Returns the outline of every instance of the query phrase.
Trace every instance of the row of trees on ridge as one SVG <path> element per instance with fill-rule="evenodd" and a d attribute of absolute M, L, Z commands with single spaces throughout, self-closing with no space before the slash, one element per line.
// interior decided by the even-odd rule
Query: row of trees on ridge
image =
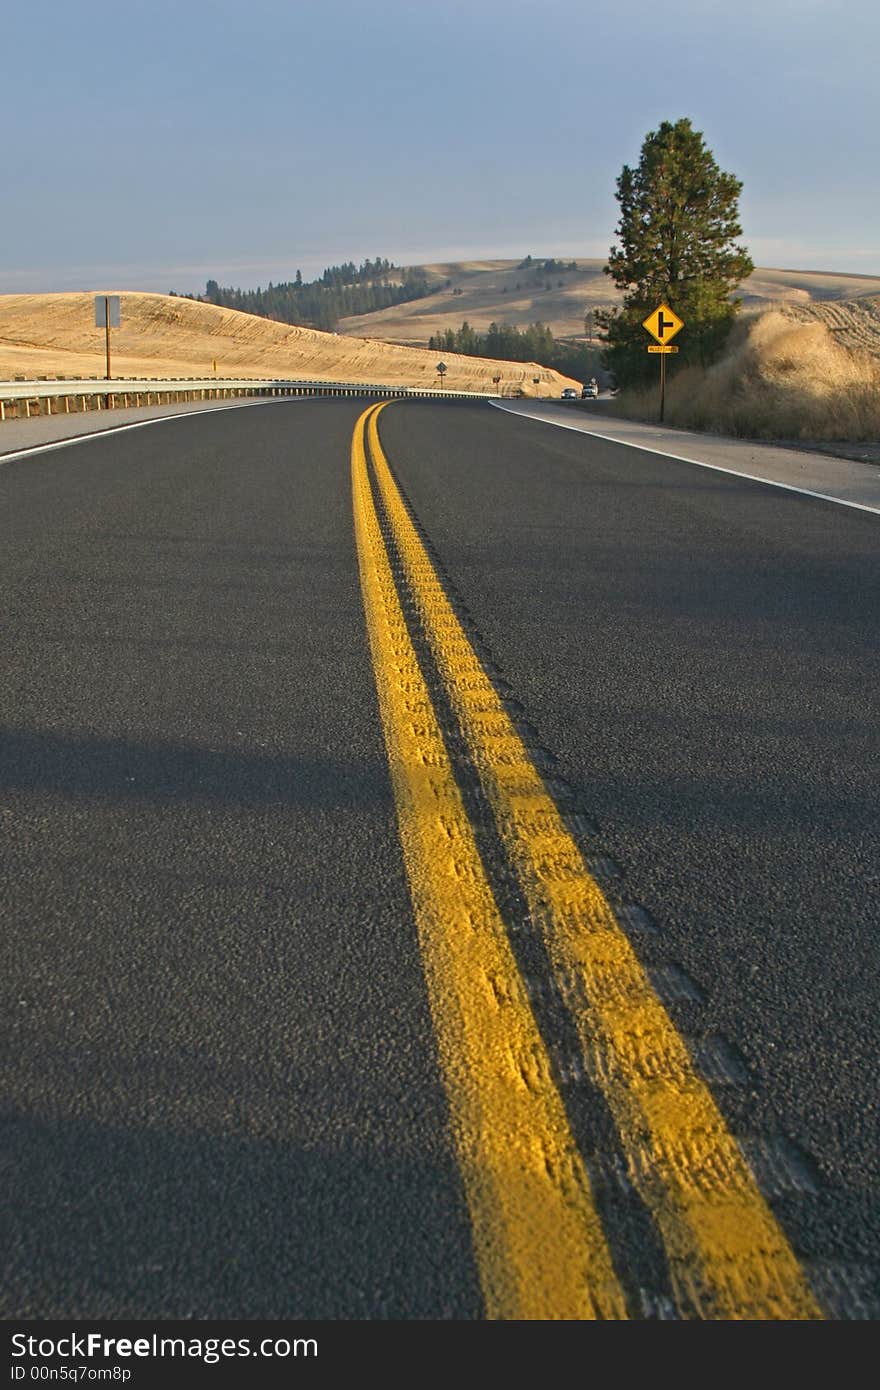
<path fill-rule="evenodd" d="M 367 259 L 357 267 L 353 262 L 327 267 L 319 278 L 306 282 L 298 269 L 294 280 L 248 290 L 220 286 L 215 279 L 208 280 L 204 294 L 194 297 L 200 302 L 205 302 L 285 323 L 333 331 L 341 318 L 369 313 L 423 297 L 431 292 L 427 274 L 419 269 L 404 269 L 394 265 L 388 259 Z"/>

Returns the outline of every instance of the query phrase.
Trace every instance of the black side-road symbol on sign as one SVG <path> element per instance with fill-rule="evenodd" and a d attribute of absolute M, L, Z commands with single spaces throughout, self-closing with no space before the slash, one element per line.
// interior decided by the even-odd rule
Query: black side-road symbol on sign
<path fill-rule="evenodd" d="M 643 326 L 661 345 L 675 336 L 683 326 L 683 322 L 674 311 L 667 304 L 663 303 L 643 321 Z"/>

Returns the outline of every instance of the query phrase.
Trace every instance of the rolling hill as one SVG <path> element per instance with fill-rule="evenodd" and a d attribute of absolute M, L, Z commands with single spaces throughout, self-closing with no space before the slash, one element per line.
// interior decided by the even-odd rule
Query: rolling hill
<path fill-rule="evenodd" d="M 272 376 L 436 386 L 439 354 L 424 347 L 429 337 L 468 320 L 478 332 L 494 321 L 522 326 L 540 319 L 559 337 L 584 337 L 584 315 L 590 308 L 614 302 L 601 261 L 577 261 L 576 268 L 550 273 L 509 260 L 433 264 L 424 268 L 437 288 L 430 297 L 345 321 L 338 335 L 297 327 L 180 297 L 134 292 L 122 292 L 122 327 L 112 331 L 113 375 L 186 377 L 211 374 L 215 361 L 217 376 Z M 0 378 L 50 376 L 104 376 L 103 331 L 94 327 L 92 293 L 0 294 Z M 775 309 L 803 324 L 821 324 L 828 340 L 851 353 L 880 358 L 880 277 L 761 268 L 742 285 L 746 310 Z M 448 389 L 494 390 L 493 377 L 501 375 L 503 392 L 557 396 L 571 380 L 548 368 L 528 363 L 501 362 L 443 352 Z"/>
<path fill-rule="evenodd" d="M 485 332 L 491 322 L 521 327 L 539 321 L 548 324 L 555 337 L 584 337 L 586 312 L 619 303 L 619 296 L 603 270 L 604 260 L 577 259 L 575 269 L 542 274 L 538 260 L 528 269 L 512 260 L 487 260 L 421 266 L 437 289 L 431 296 L 340 322 L 340 332 L 410 346 L 426 345 L 430 337 L 451 328 L 458 329 L 466 319 L 476 331 Z M 746 309 L 831 302 L 880 293 L 880 277 L 766 268 L 758 268 L 739 289 Z"/>
<path fill-rule="evenodd" d="M 211 375 L 215 361 L 217 377 L 280 377 L 437 387 L 439 354 L 421 349 L 295 327 L 184 298 L 147 293 L 121 292 L 121 327 L 110 331 L 113 375 L 186 377 Z M 0 378 L 51 376 L 104 376 L 104 331 L 94 326 L 93 293 L 0 295 Z M 447 389 L 494 391 L 493 376 L 501 376 L 501 391 L 557 396 L 564 386 L 576 384 L 551 369 L 528 363 L 501 362 L 444 352 Z"/>

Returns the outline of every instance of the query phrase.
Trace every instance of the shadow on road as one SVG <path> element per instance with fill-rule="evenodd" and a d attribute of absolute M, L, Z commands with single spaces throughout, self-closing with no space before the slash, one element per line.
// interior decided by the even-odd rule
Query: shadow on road
<path fill-rule="evenodd" d="M 320 758 L 237 749 L 95 737 L 18 728 L 0 730 L 0 790 L 23 793 L 51 793 L 69 797 L 96 797 L 113 801 L 211 802 L 248 807 L 285 805 L 327 810 L 351 802 L 364 807 L 378 801 L 388 804 L 390 793 L 385 766 L 346 756 Z"/>
<path fill-rule="evenodd" d="M 167 1129 L 116 1127 L 73 1117 L 62 1120 L 12 1113 L 5 1121 L 11 1172 L 4 1191 L 9 1217 L 3 1317 L 120 1318 L 324 1318 L 469 1317 L 479 1315 L 479 1297 L 470 1253 L 467 1222 L 443 1164 L 363 1146 L 315 1147 L 241 1134 L 175 1133 Z"/>

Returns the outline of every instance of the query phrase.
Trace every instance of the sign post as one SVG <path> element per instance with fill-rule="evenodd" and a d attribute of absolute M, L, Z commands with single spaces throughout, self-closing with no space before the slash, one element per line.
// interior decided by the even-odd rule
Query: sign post
<path fill-rule="evenodd" d="M 662 303 L 643 322 L 643 326 L 651 336 L 655 338 L 656 343 L 648 346 L 648 352 L 660 354 L 661 359 L 660 398 L 660 409 L 659 416 L 660 424 L 664 422 L 666 373 L 665 363 L 667 354 L 677 352 L 679 348 L 671 346 L 671 341 L 685 324 L 666 303 Z"/>
<path fill-rule="evenodd" d="M 96 295 L 95 300 L 95 326 L 104 328 L 105 332 L 106 366 L 106 380 L 111 380 L 110 333 L 110 327 L 119 327 L 121 319 L 120 314 L 120 297 L 116 295 Z"/>

